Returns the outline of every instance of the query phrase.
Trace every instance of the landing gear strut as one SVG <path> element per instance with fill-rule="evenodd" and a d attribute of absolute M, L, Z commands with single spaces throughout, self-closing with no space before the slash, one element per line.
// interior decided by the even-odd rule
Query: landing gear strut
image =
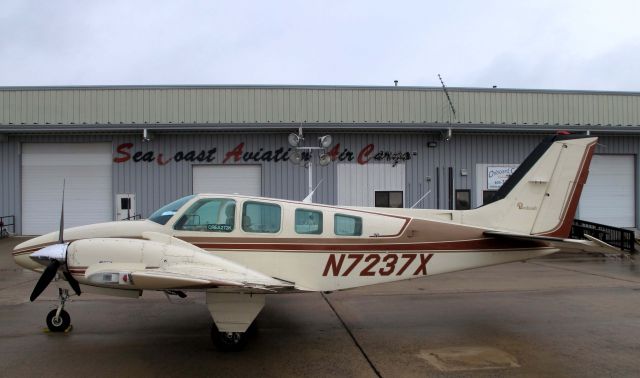
<path fill-rule="evenodd" d="M 51 332 L 63 332 L 67 330 L 71 324 L 70 315 L 64 310 L 64 306 L 69 297 L 68 289 L 59 288 L 59 302 L 58 308 L 49 312 L 46 318 L 46 322 L 48 327 Z"/>
<path fill-rule="evenodd" d="M 242 350 L 255 329 L 253 325 L 255 319 L 265 303 L 265 295 L 252 293 L 221 293 L 209 292 L 206 298 L 208 307 L 211 313 L 214 323 L 211 328 L 211 338 L 216 348 L 222 352 L 236 352 Z"/>

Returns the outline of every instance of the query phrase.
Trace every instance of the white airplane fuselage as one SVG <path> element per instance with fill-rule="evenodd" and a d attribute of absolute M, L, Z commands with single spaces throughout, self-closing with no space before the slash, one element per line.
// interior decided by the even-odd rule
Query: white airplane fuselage
<path fill-rule="evenodd" d="M 486 229 L 408 215 L 421 212 L 406 210 L 404 215 L 386 214 L 375 208 L 345 208 L 272 199 L 222 195 L 197 195 L 186 203 L 164 226 L 148 220 L 112 222 L 67 229 L 64 234 L 70 243 L 68 269 L 81 284 L 126 289 L 153 289 L 137 287 L 136 283 L 104 284 L 90 281 L 86 275 L 88 267 L 103 264 L 138 264 L 142 267 L 151 269 L 186 263 L 210 266 L 207 255 L 217 256 L 278 279 L 296 284 L 292 289 L 306 291 L 331 291 L 402 280 L 543 256 L 558 250 L 536 242 L 515 242 L 507 243 L 482 235 Z M 174 230 L 174 224 L 193 203 L 208 198 L 235 201 L 236 211 L 240 212 L 245 202 L 276 204 L 282 209 L 281 228 L 277 233 L 254 233 L 235 226 L 231 232 Z M 57 241 L 59 233 L 55 232 L 28 241 L 18 246 L 13 254 L 18 264 L 28 269 L 41 270 L 42 266 L 28 257 L 31 253 Z M 302 235 L 295 232 L 295 210 L 321 211 L 323 222 L 321 235 Z M 335 214 L 362 218 L 361 236 L 338 236 L 333 233 Z M 186 243 L 165 244 L 160 235 L 166 235 L 168 241 L 177 239 Z M 224 288 L 224 284 L 219 286 L 208 290 Z M 194 247 L 185 249 L 187 242 Z M 234 219 L 242 219 L 238 213 Z"/>

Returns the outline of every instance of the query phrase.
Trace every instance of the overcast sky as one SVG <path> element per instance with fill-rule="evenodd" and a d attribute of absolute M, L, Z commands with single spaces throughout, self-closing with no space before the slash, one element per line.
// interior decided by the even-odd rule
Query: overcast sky
<path fill-rule="evenodd" d="M 52 1 L 2 0 L 0 7 L 0 86 L 45 85 L 242 84 L 361 85 L 392 85 L 396 78 L 400 85 L 430 86 L 439 85 L 437 74 L 441 73 L 448 86 L 615 90 L 640 91 L 640 1 L 485 0 L 471 1 L 347 1 L 266 1 Z"/>

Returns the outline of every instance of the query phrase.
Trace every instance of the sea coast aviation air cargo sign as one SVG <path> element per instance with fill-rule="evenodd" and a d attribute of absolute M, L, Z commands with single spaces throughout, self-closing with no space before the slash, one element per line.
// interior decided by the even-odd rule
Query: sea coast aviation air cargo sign
<path fill-rule="evenodd" d="M 194 163 L 209 163 L 213 162 L 225 164 L 231 164 L 241 162 L 288 162 L 293 149 L 280 147 L 276 149 L 262 148 L 252 150 L 247 148 L 243 141 L 228 151 L 220 151 L 214 146 L 196 150 L 158 151 L 146 148 L 136 148 L 135 143 L 123 143 L 117 146 L 112 162 L 120 164 L 128 162 L 139 163 L 155 163 L 161 166 L 171 163 L 187 162 Z M 353 161 L 361 165 L 367 164 L 372 161 L 389 162 L 395 167 L 399 163 L 411 160 L 412 156 L 416 156 L 417 152 L 386 150 L 378 148 L 372 143 L 368 144 L 357 150 L 352 150 L 348 148 L 342 148 L 339 142 L 326 151 L 332 161 Z M 301 159 L 308 162 L 311 158 L 311 154 L 303 150 Z"/>
<path fill-rule="evenodd" d="M 488 166 L 487 169 L 487 190 L 496 190 L 500 188 L 504 183 L 513 173 L 517 167 L 499 166 Z"/>

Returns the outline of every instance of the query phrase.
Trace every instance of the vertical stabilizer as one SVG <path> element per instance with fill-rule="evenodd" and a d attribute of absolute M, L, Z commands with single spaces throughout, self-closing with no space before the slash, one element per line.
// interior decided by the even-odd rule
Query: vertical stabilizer
<path fill-rule="evenodd" d="M 587 179 L 589 167 L 597 140 L 595 137 L 568 135 L 556 135 L 545 139 L 526 159 L 496 194 L 496 201 L 488 205 L 462 213 L 462 223 L 528 234 L 562 237 L 568 237 L 583 186 Z"/>

